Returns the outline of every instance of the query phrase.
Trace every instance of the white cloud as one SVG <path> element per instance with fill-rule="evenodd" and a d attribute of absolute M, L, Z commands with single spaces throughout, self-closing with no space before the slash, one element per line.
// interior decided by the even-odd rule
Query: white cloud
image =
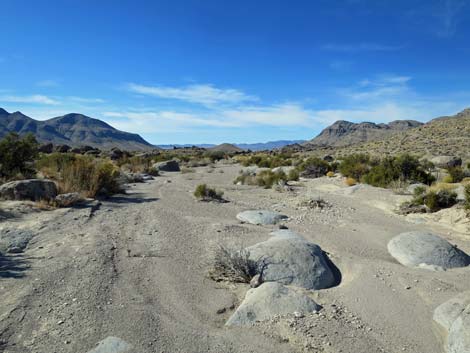
<path fill-rule="evenodd" d="M 210 105 L 228 103 L 237 103 L 245 101 L 255 101 L 259 99 L 256 97 L 247 95 L 242 91 L 235 89 L 221 89 L 208 84 L 197 84 L 180 87 L 154 86 L 148 86 L 131 83 L 126 86 L 131 92 L 151 96 L 168 99 L 173 99 L 180 100 L 192 103 L 197 103 L 206 105 Z"/>
<path fill-rule="evenodd" d="M 56 105 L 60 103 L 56 100 L 47 96 L 36 94 L 37 95 L 22 96 L 10 95 L 6 95 L 0 96 L 0 102 L 20 103 L 33 104 L 37 104 Z"/>
<path fill-rule="evenodd" d="M 70 96 L 66 98 L 68 99 L 68 100 L 79 103 L 105 103 L 105 100 L 98 98 L 87 98 L 75 96 Z"/>
<path fill-rule="evenodd" d="M 329 43 L 322 47 L 323 50 L 341 52 L 350 52 L 348 53 L 357 52 L 384 52 L 395 51 L 399 50 L 403 48 L 403 46 L 386 45 L 374 43 L 361 43 L 349 44 Z"/>
<path fill-rule="evenodd" d="M 357 86 L 351 88 L 340 90 L 341 95 L 353 100 L 372 100 L 396 97 L 406 93 L 410 93 L 410 89 L 408 83 L 412 78 L 408 76 L 390 75 L 383 75 L 373 79 L 364 79 L 358 82 Z"/>

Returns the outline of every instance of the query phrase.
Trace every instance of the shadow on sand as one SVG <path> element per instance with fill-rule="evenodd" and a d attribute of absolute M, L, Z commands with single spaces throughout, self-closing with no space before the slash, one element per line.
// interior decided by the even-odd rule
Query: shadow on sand
<path fill-rule="evenodd" d="M 0 278 L 20 278 L 24 277 L 24 273 L 29 267 L 28 262 L 24 259 L 22 254 L 17 254 L 5 255 L 0 252 Z"/>

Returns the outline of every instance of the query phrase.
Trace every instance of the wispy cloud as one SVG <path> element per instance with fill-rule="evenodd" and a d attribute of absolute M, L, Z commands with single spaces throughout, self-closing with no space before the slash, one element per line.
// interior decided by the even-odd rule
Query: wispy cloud
<path fill-rule="evenodd" d="M 87 98 L 75 96 L 70 96 L 66 97 L 68 100 L 79 103 L 103 103 L 107 102 L 103 99 L 99 98 Z"/>
<path fill-rule="evenodd" d="M 436 29 L 437 35 L 444 38 L 451 37 L 455 34 L 458 24 L 460 21 L 460 16 L 464 8 L 469 2 L 465 0 L 443 0 L 441 5 L 438 10 L 434 12 L 434 14 L 440 24 Z"/>
<path fill-rule="evenodd" d="M 348 53 L 361 52 L 385 52 L 394 51 L 398 50 L 403 49 L 403 46 L 391 45 L 387 45 L 375 43 L 364 43 L 346 44 L 334 43 L 330 43 L 323 46 L 322 47 L 323 50 L 331 51 Z"/>
<path fill-rule="evenodd" d="M 392 75 L 383 75 L 371 79 L 367 78 L 360 81 L 355 86 L 339 90 L 340 94 L 352 100 L 372 100 L 396 97 L 410 91 L 408 83 L 412 78 L 408 76 Z"/>
<path fill-rule="evenodd" d="M 6 95 L 0 96 L 0 102 L 19 103 L 34 104 L 57 105 L 60 103 L 56 100 L 47 96 L 43 95 L 36 94 L 36 95 L 23 96 L 11 95 Z"/>
<path fill-rule="evenodd" d="M 156 86 L 149 86 L 131 83 L 127 85 L 128 90 L 135 93 L 167 99 L 173 99 L 193 103 L 197 103 L 205 105 L 223 104 L 230 103 L 237 103 L 245 101 L 255 101 L 259 98 L 245 94 L 245 93 L 240 90 L 234 89 L 221 89 L 209 84 L 197 84 L 180 87 Z"/>
<path fill-rule="evenodd" d="M 46 79 L 48 80 L 43 80 L 36 82 L 36 86 L 40 87 L 51 88 L 58 87 L 61 85 L 59 81 L 58 80 Z"/>

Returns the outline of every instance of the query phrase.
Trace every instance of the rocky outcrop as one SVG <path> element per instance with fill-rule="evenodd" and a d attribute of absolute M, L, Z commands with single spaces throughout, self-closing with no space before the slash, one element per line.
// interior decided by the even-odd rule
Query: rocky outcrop
<path fill-rule="evenodd" d="M 297 290 L 290 288 L 278 283 L 273 282 L 269 283 L 265 283 L 256 288 L 248 290 L 245 298 L 239 307 L 226 323 L 227 326 L 233 326 L 250 325 L 257 321 L 264 321 L 279 315 L 298 314 L 304 314 L 319 311 L 321 308 L 315 301 L 305 294 Z"/>
<path fill-rule="evenodd" d="M 34 235 L 30 230 L 16 229 L 0 229 L 0 253 L 21 253 L 27 246 L 30 241 Z"/>
<path fill-rule="evenodd" d="M 9 182 L 0 186 L 0 199 L 9 200 L 29 200 L 33 201 L 46 200 L 51 200 L 55 198 L 58 193 L 56 184 L 52 180 L 34 179 L 29 179 L 27 180 L 22 180 Z"/>
<path fill-rule="evenodd" d="M 415 231 L 417 232 L 413 232 L 403 233 L 392 239 L 388 244 L 388 251 L 397 261 L 406 266 L 411 267 L 418 267 L 435 270 L 444 270 L 459 267 L 464 267 L 470 265 L 470 257 L 461 250 L 444 239 L 432 233 Z"/>

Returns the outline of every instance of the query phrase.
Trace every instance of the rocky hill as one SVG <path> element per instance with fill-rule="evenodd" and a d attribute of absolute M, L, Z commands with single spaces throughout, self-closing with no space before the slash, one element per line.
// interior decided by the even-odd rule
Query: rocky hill
<path fill-rule="evenodd" d="M 379 140 L 398 132 L 400 132 L 423 125 L 422 123 L 412 120 L 399 120 L 391 122 L 388 124 L 378 124 L 371 122 L 354 123 L 348 121 L 340 120 L 326 128 L 316 137 L 312 140 L 305 143 L 308 146 L 332 146 L 336 147 L 354 145 L 359 143 Z"/>
<path fill-rule="evenodd" d="M 103 149 L 108 149 L 115 147 L 125 150 L 145 150 L 155 148 L 153 146 L 138 135 L 118 130 L 100 120 L 91 118 L 81 114 L 77 114 L 73 113 L 43 121 L 39 121 L 31 118 L 19 112 L 9 113 L 0 107 L 0 138 L 9 132 L 15 132 L 21 135 L 29 133 L 33 133 L 39 142 L 44 143 L 51 142 L 54 144 L 64 144 L 72 146 L 80 146 L 87 145 Z"/>
<path fill-rule="evenodd" d="M 319 146 L 311 145 L 297 146 L 296 150 L 303 151 L 309 151 L 315 154 L 322 155 L 329 154 L 339 156 L 354 153 L 366 153 L 378 155 L 382 155 L 406 153 L 410 153 L 429 157 L 443 155 L 452 155 L 461 157 L 470 161 L 470 109 L 467 109 L 455 115 L 436 118 L 426 123 L 404 131 L 395 131 L 389 135 L 377 140 L 344 146 Z"/>
<path fill-rule="evenodd" d="M 211 151 L 215 151 L 229 153 L 235 153 L 244 151 L 240 148 L 232 144 L 227 143 L 223 143 L 223 144 L 218 145 L 208 149 Z"/>

